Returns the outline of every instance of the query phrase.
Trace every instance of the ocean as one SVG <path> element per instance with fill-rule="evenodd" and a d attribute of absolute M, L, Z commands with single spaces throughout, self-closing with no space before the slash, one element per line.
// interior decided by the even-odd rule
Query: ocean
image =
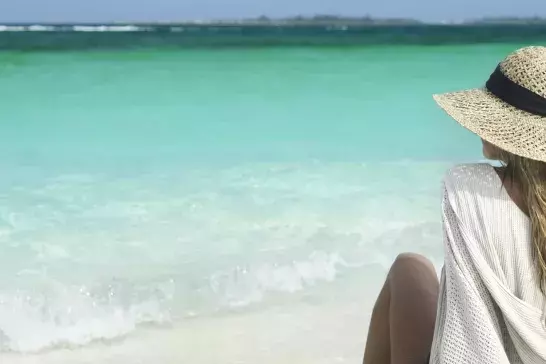
<path fill-rule="evenodd" d="M 0 53 L 0 293 L 0 363 L 25 363 L 360 363 L 371 309 L 389 267 L 396 255 L 407 250 L 425 254 L 441 269 L 442 243 L 440 208 L 442 176 L 454 164 L 481 160 L 480 140 L 457 125 L 434 104 L 431 94 L 481 86 L 499 61 L 512 50 L 532 42 L 522 35 L 518 41 L 462 42 L 455 44 L 402 44 L 320 45 L 320 37 L 311 45 L 189 47 L 160 45 L 161 39 L 132 42 L 132 47 L 104 47 L 87 32 L 82 47 L 58 47 L 58 33 L 2 32 L 0 43 L 10 39 L 12 46 Z M 29 39 L 32 46 L 13 44 L 13 34 Z M 37 51 L 35 44 L 57 39 Z"/>

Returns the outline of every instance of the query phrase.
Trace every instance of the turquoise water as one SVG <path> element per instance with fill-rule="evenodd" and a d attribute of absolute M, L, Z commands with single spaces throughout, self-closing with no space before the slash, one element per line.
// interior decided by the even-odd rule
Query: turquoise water
<path fill-rule="evenodd" d="M 500 59 L 521 44 L 491 44 L 478 46 L 230 49 L 216 50 L 152 50 L 39 53 L 4 52 L 0 54 L 0 109 L 2 113 L 0 132 L 0 355 L 8 362 L 74 363 L 79 362 L 234 362 L 337 362 L 357 360 L 363 349 L 369 310 L 388 266 L 398 252 L 410 250 L 426 253 L 440 266 L 442 254 L 439 206 L 442 175 L 451 164 L 481 159 L 479 140 L 449 119 L 432 101 L 432 93 L 481 86 Z"/>

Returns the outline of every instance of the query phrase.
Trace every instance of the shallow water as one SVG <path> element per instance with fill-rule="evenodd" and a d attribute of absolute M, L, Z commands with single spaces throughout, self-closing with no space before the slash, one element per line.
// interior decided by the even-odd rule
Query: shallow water
<path fill-rule="evenodd" d="M 497 62 L 517 44 L 475 46 L 247 49 L 65 53 L 0 53 L 0 107 L 4 120 L 0 127 L 0 357 L 11 363 L 210 362 L 249 363 L 257 362 L 353 362 L 361 356 L 370 309 L 389 265 L 398 252 L 411 250 L 429 255 L 439 269 L 442 253 L 440 214 L 441 177 L 452 164 L 480 159 L 480 141 L 443 114 L 432 101 L 431 93 L 481 86 Z"/>

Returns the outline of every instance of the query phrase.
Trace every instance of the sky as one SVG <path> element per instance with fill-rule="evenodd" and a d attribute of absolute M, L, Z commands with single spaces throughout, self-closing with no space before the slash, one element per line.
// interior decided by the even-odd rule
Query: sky
<path fill-rule="evenodd" d="M 299 15 L 330 14 L 359 16 L 370 15 L 376 17 L 397 17 L 412 18 L 427 21 L 454 21 L 479 18 L 487 16 L 546 16 L 546 0 L 368 0 L 0 0 L 0 22 L 126 22 L 169 21 L 203 19 L 216 19 L 256 17 L 263 14 L 272 17 L 279 17 Z"/>

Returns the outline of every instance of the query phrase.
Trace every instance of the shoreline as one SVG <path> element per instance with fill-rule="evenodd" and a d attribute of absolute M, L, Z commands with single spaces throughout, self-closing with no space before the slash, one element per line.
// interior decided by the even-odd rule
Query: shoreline
<path fill-rule="evenodd" d="M 220 362 L 255 363 L 317 363 L 328 364 L 334 362 L 339 358 L 344 362 L 351 362 L 359 358 L 363 350 L 372 302 L 359 295 L 360 299 L 351 300 L 346 298 L 340 302 L 319 304 L 299 303 L 293 306 L 280 306 L 268 310 L 228 315 L 224 317 L 205 318 L 185 321 L 170 328 L 144 328 L 118 340 L 107 342 L 97 341 L 91 344 L 77 348 L 51 350 L 33 354 L 7 353 L 0 353 L 0 361 L 7 364 L 73 364 L 84 363 L 111 364 L 122 362 L 134 364 L 138 363 L 159 362 L 167 364 L 183 362 L 209 364 Z M 332 343 L 332 338 L 337 338 L 336 345 Z"/>

